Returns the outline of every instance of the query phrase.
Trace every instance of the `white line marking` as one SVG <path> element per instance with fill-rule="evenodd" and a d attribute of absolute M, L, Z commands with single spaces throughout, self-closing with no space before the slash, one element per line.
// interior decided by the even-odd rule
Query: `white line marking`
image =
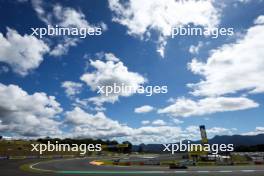
<path fill-rule="evenodd" d="M 46 172 L 57 172 L 54 170 L 42 169 L 34 167 L 35 166 L 39 165 L 41 163 L 46 163 L 60 161 L 62 160 L 60 159 L 57 160 L 43 161 L 32 164 L 28 167 L 30 167 L 30 169 L 35 170 Z M 70 158 L 68 159 L 63 159 L 64 161 L 67 160 L 72 160 L 81 159 L 83 158 Z"/>
<path fill-rule="evenodd" d="M 209 173 L 211 171 L 196 171 L 199 173 Z"/>
<path fill-rule="evenodd" d="M 187 173 L 187 171 L 174 171 L 174 173 Z"/>
<path fill-rule="evenodd" d="M 241 172 L 255 172 L 257 170 L 241 170 Z"/>
<path fill-rule="evenodd" d="M 138 172 L 149 174 L 157 174 L 174 173 L 224 173 L 241 172 L 245 172 L 249 173 L 254 172 L 264 172 L 264 170 L 195 170 L 179 170 L 175 171 L 170 170 L 166 171 L 140 171 Z M 42 163 L 46 162 L 46 163 L 59 161 L 72 160 L 85 159 L 83 158 L 71 158 L 67 159 L 63 159 L 47 161 L 43 161 L 32 164 L 30 166 L 31 169 L 40 171 L 45 172 L 58 172 L 55 170 L 50 170 L 46 169 L 36 168 L 36 166 Z M 130 167 L 128 166 L 121 166 L 124 167 Z M 118 167 L 120 167 L 119 165 Z"/>
<path fill-rule="evenodd" d="M 31 164 L 30 167 L 32 170 L 36 170 L 46 172 L 55 172 L 53 170 L 41 169 L 33 167 L 37 165 L 41 163 L 39 162 L 37 163 Z"/>
<path fill-rule="evenodd" d="M 234 171 L 230 170 L 221 170 L 223 171 L 219 171 L 217 172 L 224 173 L 230 173 Z"/>

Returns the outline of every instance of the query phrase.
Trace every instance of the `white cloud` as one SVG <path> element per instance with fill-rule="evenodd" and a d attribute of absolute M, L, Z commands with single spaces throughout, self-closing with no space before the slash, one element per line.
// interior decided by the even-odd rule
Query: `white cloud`
<path fill-rule="evenodd" d="M 218 134 L 232 135 L 236 129 L 229 129 L 221 127 L 214 127 L 209 129 L 208 128 L 207 133 L 210 134 L 211 136 L 220 135 Z"/>
<path fill-rule="evenodd" d="M 158 0 L 153 0 L 142 3 L 142 0 L 132 0 L 125 2 L 118 0 L 109 0 L 109 7 L 114 13 L 113 17 L 113 21 L 122 24 L 128 28 L 128 34 L 134 36 L 138 37 L 142 39 L 148 39 L 151 35 L 152 31 L 158 32 L 159 36 L 158 41 L 158 47 L 157 51 L 164 57 L 164 50 L 167 42 L 167 38 L 170 36 L 172 27 L 177 27 L 186 25 L 191 24 L 203 26 L 211 28 L 217 26 L 219 22 L 219 11 L 214 5 L 212 0 L 204 1 L 192 1 Z"/>
<path fill-rule="evenodd" d="M 85 19 L 85 15 L 81 12 L 69 7 L 64 7 L 59 4 L 56 4 L 52 6 L 52 10 L 48 12 L 45 7 L 49 5 L 50 4 L 46 4 L 45 1 L 39 0 L 32 0 L 32 5 L 38 16 L 46 25 L 57 25 L 61 27 L 68 27 L 87 28 L 93 26 L 91 25 L 90 25 L 88 21 Z"/>
<path fill-rule="evenodd" d="M 78 39 L 74 38 L 75 39 L 71 38 L 67 38 L 67 36 L 63 41 L 63 42 L 56 45 L 49 54 L 56 57 L 59 56 L 60 56 L 64 55 L 68 53 L 70 47 L 72 46 L 76 46 L 78 41 Z"/>
<path fill-rule="evenodd" d="M 199 135 L 200 131 L 198 126 L 191 125 L 191 126 L 186 127 L 186 131 L 190 133 L 198 133 Z"/>
<path fill-rule="evenodd" d="M 152 123 L 152 125 L 161 126 L 165 126 L 167 123 L 164 121 L 160 119 L 156 119 L 158 120 L 154 120 Z"/>
<path fill-rule="evenodd" d="M 206 131 L 208 138 L 210 138 L 216 135 L 231 135 L 235 133 L 233 132 L 237 130 L 235 128 L 229 129 L 221 127 L 214 127 L 206 129 Z M 191 125 L 186 128 L 186 132 L 193 134 L 197 134 L 200 135 L 200 130 L 198 126 Z"/>
<path fill-rule="evenodd" d="M 178 119 L 174 118 L 172 120 L 174 124 L 179 125 L 177 124 L 182 124 L 184 122 Z"/>
<path fill-rule="evenodd" d="M 32 1 L 32 5 L 38 16 L 41 20 L 47 24 L 51 25 L 50 20 L 51 22 L 51 15 L 45 15 L 47 14 L 42 6 L 43 6 L 43 1 L 41 0 L 32 0 L 31 3 Z"/>
<path fill-rule="evenodd" d="M 43 55 L 49 51 L 49 47 L 41 40 L 37 39 L 36 37 L 25 34 L 26 35 L 22 36 L 16 31 L 12 29 L 8 28 L 7 29 L 7 33 L 5 38 L 1 32 L 0 35 L 0 62 L 4 62 L 8 64 L 9 64 L 13 71 L 23 76 L 27 75 L 30 71 L 37 68 L 43 60 Z"/>
<path fill-rule="evenodd" d="M 70 125 L 70 134 L 75 137 L 87 137 L 108 139 L 125 140 L 129 140 L 135 143 L 140 143 L 144 142 L 146 143 L 150 142 L 154 142 L 158 143 L 166 140 L 168 143 L 168 136 L 171 135 L 170 138 L 180 137 L 177 132 L 181 133 L 182 132 L 179 127 L 159 126 L 154 126 L 135 128 L 130 127 L 126 125 L 121 124 L 117 121 L 111 119 L 101 112 L 100 113 L 92 114 L 88 113 L 77 107 L 74 110 L 66 112 L 65 122 Z"/>
<path fill-rule="evenodd" d="M 150 121 L 148 120 L 144 120 L 140 123 L 143 125 L 147 125 L 150 124 Z"/>
<path fill-rule="evenodd" d="M 0 132 L 7 132 L 15 136 L 47 136 L 51 135 L 53 136 L 61 134 L 61 132 L 59 129 L 60 122 L 56 121 L 56 115 L 60 113 L 62 110 L 59 103 L 55 99 L 53 96 L 49 96 L 42 92 L 38 92 L 31 95 L 26 92 L 19 87 L 15 85 L 5 85 L 0 83 Z"/>
<path fill-rule="evenodd" d="M 145 78 L 138 73 L 129 71 L 127 67 L 120 61 L 116 62 L 112 61 L 106 61 L 106 62 L 99 60 L 90 60 L 90 65 L 96 69 L 92 72 L 88 72 L 82 75 L 80 79 L 86 83 L 91 89 L 92 91 L 96 91 L 98 90 L 98 86 L 103 86 L 114 87 L 114 85 L 121 87 L 127 86 L 132 88 L 136 90 L 138 87 L 147 81 Z M 130 96 L 135 92 L 127 91 L 122 91 L 119 93 L 111 93 L 107 96 L 103 93 L 98 96 L 90 98 L 90 101 L 94 102 L 95 104 L 100 106 L 101 105 L 105 102 L 109 102 L 113 103 L 117 101 L 120 95 L 126 97 Z M 109 57 L 109 53 L 105 57 Z M 112 57 L 116 57 L 112 54 L 111 58 Z"/>
<path fill-rule="evenodd" d="M 62 7 L 62 6 L 58 4 L 53 7 L 53 13 L 56 21 L 59 21 L 58 25 L 64 27 L 71 27 L 84 28 L 88 28 L 92 26 L 86 21 L 85 16 L 81 11 L 76 11 L 75 9 L 67 7 Z"/>
<path fill-rule="evenodd" d="M 145 126 L 135 129 L 134 134 L 135 135 L 127 136 L 126 139 L 130 140 L 128 141 L 132 141 L 135 143 L 170 143 L 177 142 L 180 140 L 185 139 L 191 136 L 191 134 L 188 134 L 183 130 L 179 127 L 171 126 Z"/>
<path fill-rule="evenodd" d="M 192 54 L 198 54 L 200 49 L 203 45 L 203 43 L 201 42 L 197 42 L 199 43 L 195 46 L 196 45 L 191 45 L 189 49 L 189 52 Z"/>
<path fill-rule="evenodd" d="M 67 123 L 70 130 L 69 137 L 84 137 L 107 139 L 122 141 L 129 140 L 134 144 L 147 143 L 168 143 L 177 142 L 180 140 L 188 139 L 189 140 L 199 140 L 200 136 L 199 127 L 195 126 L 189 126 L 184 129 L 180 127 L 176 126 L 171 126 L 167 125 L 164 121 L 160 120 L 156 120 L 152 122 L 153 126 L 143 126 L 138 128 L 134 128 L 121 123 L 108 117 L 103 113 L 101 112 L 93 114 L 86 112 L 80 108 L 76 107 L 71 111 L 66 112 L 65 123 Z M 207 129 L 209 138 L 218 134 L 232 134 L 233 130 L 220 127 L 215 127 Z M 150 121 L 142 121 L 141 123 L 144 125 L 150 125 L 152 123 Z"/>
<path fill-rule="evenodd" d="M 202 99 L 196 101 L 190 99 L 182 98 L 177 99 L 174 103 L 164 108 L 158 110 L 158 113 L 162 114 L 166 114 L 170 116 L 177 117 L 183 117 L 196 116 L 215 113 L 216 112 L 223 112 L 240 110 L 258 107 L 259 105 L 255 102 L 247 98 L 243 97 L 210 97 Z"/>
<path fill-rule="evenodd" d="M 264 15 L 260 15 L 254 22 L 256 24 L 264 24 Z"/>
<path fill-rule="evenodd" d="M 108 61 L 119 62 L 120 61 L 119 58 L 117 58 L 114 54 L 110 53 L 105 53 L 105 59 Z"/>
<path fill-rule="evenodd" d="M 101 112 L 94 114 L 90 114 L 84 111 L 80 108 L 76 107 L 74 110 L 66 112 L 66 116 L 65 121 L 73 125 L 75 125 L 74 126 L 71 132 L 72 132 L 75 137 L 79 137 L 78 136 L 82 137 L 101 138 L 105 139 L 110 138 L 121 136 L 126 136 L 130 134 L 132 129 L 129 127 L 125 125 L 120 124 L 118 121 L 115 121 L 105 116 L 105 114 Z"/>
<path fill-rule="evenodd" d="M 9 68 L 6 66 L 1 66 L 0 69 L 0 74 L 9 72 Z"/>
<path fill-rule="evenodd" d="M 61 88 L 62 86 L 65 90 L 67 96 L 70 97 L 74 96 L 75 95 L 80 93 L 82 88 L 82 84 L 80 83 L 69 81 L 65 81 L 61 84 Z"/>
<path fill-rule="evenodd" d="M 144 126 L 133 130 L 134 131 L 133 135 L 127 136 L 123 138 L 120 138 L 120 139 L 132 141 L 132 142 L 137 144 L 144 143 L 168 143 L 179 142 L 179 140 L 200 140 L 200 134 L 199 127 L 195 126 L 189 126 L 184 129 L 180 127 L 174 126 Z M 234 130 L 232 129 L 228 129 L 220 127 L 213 127 L 206 130 L 209 138 L 213 137 L 215 135 L 228 135 L 233 134 Z"/>
<path fill-rule="evenodd" d="M 155 109 L 153 107 L 148 105 L 143 105 L 145 106 L 138 107 L 134 109 L 134 112 L 137 113 L 147 113 L 152 111 Z"/>
<path fill-rule="evenodd" d="M 38 16 L 46 25 L 54 26 L 57 25 L 60 27 L 69 27 L 84 28 L 88 28 L 101 27 L 103 31 L 107 30 L 107 25 L 102 22 L 99 23 L 95 25 L 90 24 L 86 19 L 86 18 L 83 12 L 69 7 L 64 7 L 59 4 L 57 4 L 53 5 L 52 9 L 49 13 L 45 8 L 48 4 L 41 0 L 33 0 L 32 5 Z M 79 41 L 79 39 L 75 38 L 71 38 L 67 36 L 64 36 L 62 40 L 55 46 L 53 48 L 50 53 L 50 55 L 55 56 L 59 56 L 67 54 L 70 47 L 72 46 L 76 46 Z"/>
<path fill-rule="evenodd" d="M 243 135 L 253 135 L 264 134 L 264 127 L 256 127 L 254 131 L 246 132 L 248 133 L 243 133 Z"/>
<path fill-rule="evenodd" d="M 66 112 L 66 116 L 65 121 L 69 124 L 70 132 L 69 134 L 73 137 L 86 137 L 106 139 L 113 139 L 122 141 L 127 140 L 131 141 L 134 143 L 151 143 L 171 142 L 170 140 L 174 141 L 175 138 L 180 139 L 180 137 L 185 136 L 187 137 L 187 134 L 180 134 L 185 132 L 183 132 L 180 127 L 160 126 L 149 126 L 137 128 L 133 128 L 126 125 L 121 124 L 117 121 L 111 119 L 105 116 L 105 114 L 100 112 L 101 113 L 92 114 L 88 113 L 77 107 L 74 110 Z"/>
<path fill-rule="evenodd" d="M 240 91 L 246 91 L 250 93 L 264 93 L 264 76 L 264 40 L 259 40 L 264 38 L 264 29 L 263 16 L 259 16 L 255 22 L 256 25 L 249 28 L 243 38 L 239 39 L 234 43 L 226 44 L 219 48 L 211 51 L 210 55 L 206 62 L 201 62 L 194 58 L 190 64 L 189 62 L 189 67 L 193 73 L 201 75 L 204 77 L 204 80 L 194 84 L 188 84 L 193 90 L 192 94 L 199 96 L 216 96 L 233 93 L 236 93 Z"/>

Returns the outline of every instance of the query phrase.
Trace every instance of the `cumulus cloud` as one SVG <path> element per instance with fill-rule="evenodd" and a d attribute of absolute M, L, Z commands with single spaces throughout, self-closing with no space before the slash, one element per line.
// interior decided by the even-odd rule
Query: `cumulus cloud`
<path fill-rule="evenodd" d="M 126 136 L 130 134 L 132 129 L 132 128 L 129 127 L 125 125 L 120 124 L 118 121 L 115 121 L 105 116 L 105 114 L 101 112 L 99 112 L 95 114 L 91 114 L 86 112 L 77 106 L 74 110 L 66 112 L 66 116 L 65 121 L 70 124 L 74 125 L 71 132 L 76 136 L 74 137 L 83 137 L 100 138 L 107 139 L 120 136 Z"/>
<path fill-rule="evenodd" d="M 15 136 L 52 136 L 61 134 L 61 131 L 59 129 L 60 122 L 56 121 L 56 115 L 58 115 L 62 110 L 59 103 L 56 101 L 54 96 L 49 96 L 42 92 L 38 92 L 31 95 L 16 85 L 5 85 L 0 83 L 0 132 L 7 132 Z"/>
<path fill-rule="evenodd" d="M 61 5 L 57 4 L 53 7 L 53 12 L 55 20 L 59 22 L 58 25 L 64 27 L 69 27 L 86 28 L 91 27 L 91 26 L 85 18 L 85 15 L 80 11 L 78 11 L 72 8 L 66 7 L 62 7 Z"/>
<path fill-rule="evenodd" d="M 148 120 L 145 120 L 141 121 L 141 123 L 142 125 L 146 125 L 150 124 L 150 121 Z"/>
<path fill-rule="evenodd" d="M 195 101 L 190 99 L 182 98 L 177 99 L 174 103 L 164 108 L 158 110 L 158 113 L 162 114 L 166 114 L 173 117 L 182 117 L 197 116 L 219 112 L 223 112 L 240 110 L 258 107 L 260 105 L 255 102 L 247 98 L 243 97 L 209 97 Z"/>
<path fill-rule="evenodd" d="M 68 127 L 70 130 L 70 137 L 95 138 L 107 139 L 123 141 L 128 140 L 134 144 L 147 143 L 166 143 L 177 142 L 180 140 L 188 139 L 191 140 L 196 140 L 200 139 L 199 127 L 195 126 L 189 126 L 184 129 L 180 127 L 176 126 L 171 126 L 162 120 L 159 119 L 152 122 L 148 121 L 142 121 L 142 125 L 149 125 L 136 128 L 131 127 L 125 124 L 121 124 L 121 123 L 108 117 L 103 113 L 101 112 L 93 114 L 89 113 L 78 107 L 76 107 L 71 111 L 67 111 L 65 117 L 65 123 L 69 125 Z M 211 137 L 217 134 L 231 134 L 234 130 L 220 127 L 214 127 L 208 129 L 208 136 Z"/>
<path fill-rule="evenodd" d="M 146 113 L 150 112 L 154 110 L 154 107 L 147 105 L 143 105 L 145 106 L 138 107 L 134 109 L 134 112 L 137 113 Z"/>
<path fill-rule="evenodd" d="M 68 53 L 70 47 L 72 46 L 76 46 L 78 42 L 78 39 L 74 38 L 69 38 L 65 37 L 65 38 L 62 42 L 57 44 L 52 50 L 49 54 L 56 57 L 59 56 L 60 56 L 64 55 Z"/>
<path fill-rule="evenodd" d="M 264 24 L 264 15 L 261 15 L 258 17 L 257 18 L 254 22 L 256 24 Z"/>
<path fill-rule="evenodd" d="M 82 88 L 82 84 L 80 83 L 69 81 L 64 81 L 63 83 L 62 81 L 61 88 L 62 86 L 65 90 L 67 96 L 70 97 L 75 96 L 75 95 L 80 93 Z"/>
<path fill-rule="evenodd" d="M 115 61 L 107 59 L 109 61 L 95 60 L 96 61 L 90 60 L 90 65 L 96 69 L 92 72 L 88 72 L 82 75 L 80 79 L 86 83 L 91 89 L 93 91 L 97 91 L 99 86 L 100 87 L 105 87 L 104 90 L 105 90 L 107 85 L 107 87 L 112 87 L 113 89 L 114 85 L 115 85 L 119 87 L 129 87 L 135 90 L 141 85 L 147 81 L 145 78 L 138 73 L 127 70 L 129 69 L 120 61 Z M 101 105 L 105 102 L 109 102 L 113 103 L 117 101 L 120 95 L 121 96 L 127 97 L 133 95 L 134 92 L 128 91 L 121 91 L 117 93 L 113 92 L 107 95 L 106 94 L 101 92 L 99 96 L 94 97 L 90 98 L 90 102 L 91 101 L 97 105 Z M 109 58 L 109 54 L 104 56 L 107 58 L 105 59 Z M 116 58 L 112 53 L 111 55 L 112 58 Z"/>
<path fill-rule="evenodd" d="M 134 36 L 138 37 L 141 39 L 149 39 L 153 31 L 158 33 L 158 45 L 157 50 L 163 58 L 164 54 L 165 47 L 167 43 L 167 38 L 170 36 L 172 27 L 178 27 L 187 25 L 192 24 L 212 28 L 218 25 L 219 21 L 219 11 L 214 5 L 213 0 L 203 1 L 198 1 L 192 0 L 192 1 L 158 0 L 153 0 L 142 3 L 142 1 L 138 0 L 130 0 L 126 2 L 119 0 L 109 0 L 109 7 L 114 13 L 113 17 L 113 21 L 119 23 L 124 26 L 128 27 L 128 34 Z"/>
<path fill-rule="evenodd" d="M 155 119 L 152 123 L 152 125 L 161 126 L 165 126 L 167 124 L 164 120 L 158 119 L 156 121 Z"/>
<path fill-rule="evenodd" d="M 137 128 L 133 128 L 123 124 L 121 124 L 117 121 L 113 120 L 105 115 L 104 113 L 100 112 L 101 113 L 92 114 L 88 113 L 77 107 L 74 110 L 66 112 L 65 122 L 72 126 L 70 128 L 72 136 L 77 137 L 86 137 L 108 139 L 123 140 L 128 140 L 134 143 L 143 143 L 141 142 L 150 143 L 156 142 L 155 143 L 167 142 L 171 139 L 174 138 L 180 139 L 179 136 L 184 136 L 180 127 L 160 126 L 148 126 Z M 168 140 L 168 135 L 170 137 Z"/>
<path fill-rule="evenodd" d="M 259 127 L 261 126 L 257 127 L 256 127 L 254 131 L 250 131 L 250 132 L 243 133 L 243 135 L 253 135 L 264 134 L 264 127 Z"/>
<path fill-rule="evenodd" d="M 225 128 L 221 127 L 214 127 L 207 130 L 208 135 L 209 133 L 212 137 L 213 136 L 221 134 L 232 135 L 237 129 L 234 128 L 230 129 Z"/>
<path fill-rule="evenodd" d="M 227 129 L 228 128 L 218 127 L 211 127 L 213 128 L 206 129 L 206 132 L 209 138 L 210 138 L 216 135 L 230 135 L 235 134 L 233 133 L 237 130 L 235 128 Z M 192 134 L 200 134 L 200 130 L 198 126 L 191 125 L 186 128 L 186 132 L 188 132 Z"/>
<path fill-rule="evenodd" d="M 202 62 L 197 60 L 198 59 L 193 59 L 191 63 L 189 63 L 189 67 L 192 72 L 199 75 L 203 76 L 203 80 L 197 83 L 187 85 L 193 89 L 192 94 L 198 96 L 218 96 L 220 95 L 236 93 L 240 91 L 245 91 L 248 93 L 264 93 L 264 76 L 264 40 L 259 40 L 264 38 L 264 29 L 263 16 L 259 16 L 255 21 L 255 25 L 249 28 L 245 34 L 244 38 L 239 39 L 234 43 L 224 45 L 219 48 L 212 50 L 210 55 L 206 62 Z"/>
<path fill-rule="evenodd" d="M 55 24 L 61 27 L 71 27 L 84 28 L 92 26 L 89 23 L 85 18 L 85 16 L 82 11 L 78 11 L 70 7 L 64 7 L 59 4 L 54 4 L 52 7 L 51 11 L 47 11 L 48 4 L 41 0 L 32 0 L 32 5 L 40 20 L 42 20 L 45 24 L 53 26 Z"/>
<path fill-rule="evenodd" d="M 105 59 L 108 61 L 119 62 L 120 61 L 119 58 L 117 58 L 114 54 L 110 53 L 105 53 L 104 56 L 105 54 Z"/>
<path fill-rule="evenodd" d="M 95 25 L 88 22 L 84 14 L 81 10 L 76 10 L 70 7 L 64 7 L 59 4 L 54 4 L 51 11 L 48 11 L 46 6 L 48 6 L 49 5 L 43 2 L 45 1 L 39 0 L 32 0 L 32 5 L 38 16 L 40 20 L 41 20 L 47 25 L 53 26 L 57 25 L 60 27 L 69 27 L 84 28 L 88 28 L 101 27 L 103 31 L 107 29 L 107 25 L 102 22 L 99 23 Z M 76 46 L 79 40 L 79 39 L 66 36 L 64 36 L 62 40 L 55 46 L 53 48 L 50 53 L 50 55 L 55 56 L 59 56 L 67 54 L 70 47 L 75 46 Z"/>
<path fill-rule="evenodd" d="M 181 127 L 171 126 L 145 126 L 135 129 L 134 134 L 134 135 L 128 136 L 125 138 L 131 140 L 129 141 L 134 141 L 134 143 L 168 143 L 177 142 L 180 140 L 187 139 L 185 138 L 191 139 L 188 137 L 191 137 L 191 134 L 187 134 Z"/>
<path fill-rule="evenodd" d="M 174 124 L 179 125 L 177 124 L 182 124 L 184 122 L 178 119 L 174 118 L 172 120 Z"/>
<path fill-rule="evenodd" d="M 138 128 L 134 129 L 134 135 L 127 136 L 123 138 L 120 138 L 120 139 L 132 141 L 137 144 L 144 143 L 168 143 L 179 142 L 179 140 L 200 140 L 200 134 L 199 127 L 195 126 L 188 126 L 184 129 L 180 127 L 176 126 L 170 126 L 167 125 L 163 126 L 145 126 Z M 215 135 L 230 135 L 234 133 L 234 129 L 228 129 L 220 127 L 213 127 L 206 130 L 209 138 L 213 137 Z"/>
<path fill-rule="evenodd" d="M 36 37 L 25 34 L 24 36 L 20 35 L 17 31 L 9 28 L 7 28 L 6 38 L 1 32 L 0 35 L 0 62 L 8 63 L 14 72 L 23 76 L 27 75 L 30 71 L 37 68 L 43 60 L 43 55 L 49 51 L 49 47 L 41 40 L 37 39 Z"/>
<path fill-rule="evenodd" d="M 203 43 L 202 42 L 198 42 L 198 44 L 196 45 L 191 45 L 189 49 L 189 52 L 192 54 L 198 54 L 200 49 L 203 45 Z"/>

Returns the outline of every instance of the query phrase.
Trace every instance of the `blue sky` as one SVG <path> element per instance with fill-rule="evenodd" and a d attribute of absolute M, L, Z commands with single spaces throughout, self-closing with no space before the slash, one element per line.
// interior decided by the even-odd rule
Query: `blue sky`
<path fill-rule="evenodd" d="M 182 138 L 199 139 L 197 126 L 204 124 L 208 130 L 209 136 L 228 134 L 256 134 L 264 132 L 263 116 L 264 92 L 264 67 L 263 39 L 264 19 L 264 1 L 207 1 L 182 4 L 172 1 L 159 2 L 155 1 L 140 6 L 137 1 L 127 1 L 125 6 L 123 1 L 48 1 L 24 1 L 0 1 L 0 47 L 0 84 L 0 131 L 4 136 L 25 137 L 53 136 L 68 137 L 87 137 L 123 140 L 130 140 L 136 143 L 152 143 L 173 142 Z M 133 80 L 140 77 L 145 79 L 143 86 L 168 86 L 168 93 L 149 96 L 139 94 L 123 95 L 114 95 L 116 100 L 107 100 L 98 105 L 89 98 L 100 97 L 92 87 L 102 85 L 104 81 L 125 81 L 129 84 L 142 84 Z M 89 36 L 84 39 L 77 38 L 75 43 L 73 37 L 53 37 L 47 36 L 42 39 L 35 36 L 30 36 L 32 27 L 45 27 L 49 24 L 54 25 L 64 24 L 67 28 L 66 20 L 71 20 L 73 26 L 83 25 L 106 26 L 101 36 Z M 165 32 L 178 25 L 186 26 L 190 24 L 198 24 L 193 26 L 234 28 L 234 36 L 220 36 L 216 39 L 203 36 L 178 36 L 173 39 Z M 121 78 L 123 73 L 118 72 L 108 78 L 91 63 L 96 60 L 108 68 L 111 62 L 118 68 L 122 64 L 127 70 L 127 79 Z M 50 54 L 58 44 L 63 44 L 65 50 L 57 55 Z M 80 77 L 87 74 L 93 76 L 100 81 L 90 82 Z M 107 61 L 109 53 L 120 61 Z M 163 45 L 164 56 L 158 52 Z M 73 41 L 72 46 L 66 47 L 68 41 Z M 173 11 L 173 7 L 181 9 L 178 13 Z M 66 93 L 70 88 L 74 92 L 70 95 Z M 190 9 L 198 9 L 202 5 L 201 10 L 190 11 Z M 161 21 L 171 19 L 164 25 Z M 195 83 L 195 88 L 187 86 Z M 137 114 L 135 108 L 141 108 Z M 157 10 L 150 11 L 150 6 Z M 56 17 L 57 12 L 62 18 Z M 68 80 L 68 85 L 62 85 Z M 14 37 L 7 37 L 8 33 Z M 37 59 L 37 64 L 32 64 Z M 34 50 L 31 44 L 36 46 Z M 37 96 L 36 92 L 42 94 Z M 223 58 L 226 62 L 222 63 Z"/>

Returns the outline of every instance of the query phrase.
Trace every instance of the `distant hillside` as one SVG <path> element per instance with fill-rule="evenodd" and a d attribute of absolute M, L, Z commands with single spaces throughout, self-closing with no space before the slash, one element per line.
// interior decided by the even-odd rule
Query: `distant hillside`
<path fill-rule="evenodd" d="M 240 146 L 253 146 L 257 145 L 264 144 L 264 134 L 259 134 L 257 135 L 248 136 L 242 135 L 234 135 L 230 136 L 226 135 L 220 136 L 216 136 L 211 139 L 209 139 L 209 143 L 212 144 L 234 144 L 235 147 Z M 133 151 L 137 151 L 142 150 L 145 152 L 161 152 L 164 148 L 162 144 L 149 144 L 145 145 L 141 145 L 141 148 L 140 145 L 134 145 L 132 149 Z M 200 143 L 200 141 L 192 141 L 192 143 Z"/>

